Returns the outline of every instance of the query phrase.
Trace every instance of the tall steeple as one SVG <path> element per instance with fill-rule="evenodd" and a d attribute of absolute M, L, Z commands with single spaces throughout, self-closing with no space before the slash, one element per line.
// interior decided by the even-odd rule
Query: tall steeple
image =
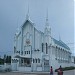
<path fill-rule="evenodd" d="M 48 14 L 48 10 L 47 8 L 46 19 L 45 30 L 45 35 L 51 35 L 51 28 L 49 24 Z"/>
<path fill-rule="evenodd" d="M 47 8 L 46 20 L 46 26 L 49 26 L 48 17 L 48 10 Z"/>
<path fill-rule="evenodd" d="M 59 41 L 61 41 L 61 37 L 59 33 Z"/>
<path fill-rule="evenodd" d="M 49 46 L 50 46 L 51 42 L 51 29 L 49 24 L 48 13 L 48 8 L 47 10 L 46 17 L 46 21 L 44 33 L 44 43 L 47 44 L 46 47 Z"/>
<path fill-rule="evenodd" d="M 27 21 L 29 18 L 29 6 L 28 4 L 28 9 L 26 17 Z"/>
<path fill-rule="evenodd" d="M 44 33 L 44 42 L 48 44 L 49 46 L 51 43 L 51 28 L 49 24 L 48 15 L 48 8 L 47 10 L 46 21 Z"/>
<path fill-rule="evenodd" d="M 20 29 L 19 28 L 19 23 L 18 25 L 19 19 L 18 17 L 17 24 L 16 34 L 18 34 Z"/>

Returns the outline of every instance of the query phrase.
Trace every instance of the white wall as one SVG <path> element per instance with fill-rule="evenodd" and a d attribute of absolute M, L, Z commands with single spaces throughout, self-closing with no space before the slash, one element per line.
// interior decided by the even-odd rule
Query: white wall
<path fill-rule="evenodd" d="M 31 71 L 31 67 L 19 67 L 19 71 L 23 72 L 21 71 L 26 72 L 24 71 L 28 72 L 26 71 Z"/>

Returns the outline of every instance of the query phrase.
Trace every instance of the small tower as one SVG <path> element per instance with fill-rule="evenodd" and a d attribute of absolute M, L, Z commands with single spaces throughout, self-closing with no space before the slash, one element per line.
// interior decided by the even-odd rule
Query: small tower
<path fill-rule="evenodd" d="M 45 26 L 44 35 L 45 43 L 49 44 L 47 45 L 51 44 L 51 28 L 49 24 L 48 15 L 48 9 L 47 11 L 46 22 Z"/>

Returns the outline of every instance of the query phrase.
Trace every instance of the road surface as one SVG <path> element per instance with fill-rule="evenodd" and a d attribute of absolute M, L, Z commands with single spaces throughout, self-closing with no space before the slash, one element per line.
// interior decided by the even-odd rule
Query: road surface
<path fill-rule="evenodd" d="M 0 75 L 51 75 L 48 73 L 41 73 L 39 72 L 40 73 L 33 72 L 35 73 L 31 73 L 19 72 L 2 72 L 4 73 L 0 73 Z M 62 75 L 75 75 L 75 70 L 72 70 L 68 71 L 64 71 L 64 74 Z M 54 75 L 57 75 L 56 71 L 55 73 L 54 71 Z"/>

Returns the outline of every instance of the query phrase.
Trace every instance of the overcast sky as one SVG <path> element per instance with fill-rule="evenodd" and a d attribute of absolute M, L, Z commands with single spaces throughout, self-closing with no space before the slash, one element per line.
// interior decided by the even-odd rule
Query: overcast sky
<path fill-rule="evenodd" d="M 28 4 L 29 6 L 29 11 L 30 19 L 33 20 L 31 21 L 35 23 L 35 27 L 40 30 L 43 31 L 44 31 L 46 17 L 47 11 L 48 8 L 48 13 L 49 23 L 51 27 L 52 32 L 52 36 L 58 40 L 59 39 L 59 35 L 61 36 L 61 40 L 65 42 L 66 43 L 74 43 L 74 6 L 75 8 L 73 0 L 0 0 L 0 54 L 4 54 L 7 53 L 9 54 L 13 52 L 13 48 L 14 40 L 13 42 L 14 38 L 14 35 L 18 26 L 19 28 L 24 22 L 25 21 L 28 8 Z M 74 52 L 74 48 L 73 45 L 75 44 L 68 44 L 71 48 L 72 52 Z"/>

